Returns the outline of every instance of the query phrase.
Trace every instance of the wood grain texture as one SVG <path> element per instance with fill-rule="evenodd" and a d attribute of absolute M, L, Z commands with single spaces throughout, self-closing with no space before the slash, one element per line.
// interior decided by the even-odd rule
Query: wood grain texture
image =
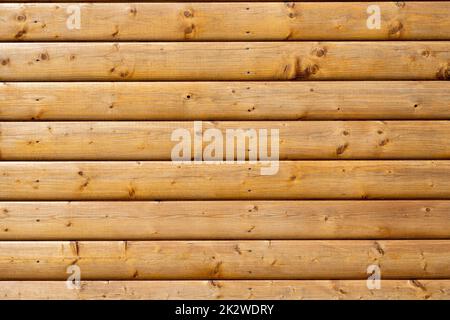
<path fill-rule="evenodd" d="M 114 241 L 78 241 L 0 242 L 0 280 L 67 280 L 67 267 L 75 264 L 80 267 L 82 280 L 124 280 L 128 279 L 143 280 L 176 280 L 233 279 L 306 279 L 310 280 L 351 279 L 367 279 L 367 268 L 371 265 L 379 265 L 383 279 L 418 279 L 422 278 L 443 279 L 450 277 L 450 240 L 385 240 L 381 241 L 361 240 L 313 240 L 285 241 L 279 240 L 267 241 L 230 241 Z"/>
<path fill-rule="evenodd" d="M 444 80 L 450 77 L 450 41 L 423 41 L 421 42 L 231 42 L 135 43 L 0 43 L 0 81 L 129 80 L 324 80 Z"/>
<path fill-rule="evenodd" d="M 450 201 L 398 201 L 225 201 L 117 202 L 0 202 L 0 240 L 152 240 L 213 239 L 399 239 L 417 239 L 450 238 Z"/>
<path fill-rule="evenodd" d="M 201 129 L 203 134 L 211 129 L 218 129 L 224 137 L 222 152 L 224 161 L 228 143 L 226 139 L 227 132 L 240 130 L 257 135 L 260 130 L 279 130 L 279 155 L 281 160 L 320 159 L 450 159 L 450 121 L 356 121 L 264 122 L 226 122 L 201 122 Z M 190 133 L 192 142 L 194 138 L 194 122 L 36 122 L 32 123 L 14 122 L 0 122 L 0 159 L 7 160 L 171 160 L 172 149 L 178 144 L 178 140 L 172 141 L 171 136 L 174 131 L 181 128 Z M 247 146 L 242 146 L 243 150 L 248 150 L 246 157 L 254 150 L 258 151 L 258 142 L 253 143 L 247 141 Z M 203 141 L 203 151 L 212 141 Z M 194 153 L 194 142 L 191 150 L 192 160 Z M 214 158 L 203 157 L 204 160 L 214 160 Z M 235 154 L 240 147 L 235 145 Z"/>
<path fill-rule="evenodd" d="M 89 0 L 69 0 L 63 2 L 91 3 L 100 3 L 107 2 L 107 3 L 124 2 L 121 0 L 95 0 L 97 1 Z M 194 2 L 190 0 L 179 0 L 175 1 L 171 0 L 144 0 L 143 3 L 166 3 L 189 2 Z M 325 2 L 356 2 L 353 0 L 304 0 L 303 2 L 312 2 L 316 3 Z M 241 0 L 219 0 L 215 1 L 207 0 L 200 0 L 195 2 L 205 3 L 222 2 L 244 2 Z M 42 0 L 17 0 L 13 2 L 22 3 L 42 3 Z M 285 2 L 281 0 L 248 0 L 247 2 L 251 3 L 252 2 Z M 63 1 L 57 0 L 47 0 L 46 3 L 60 3 Z M 0 0 L 0 3 L 11 3 L 11 0 Z M 426 2 L 435 2 L 435 0 L 420 0 Z M 383 0 L 379 2 L 388 2 L 385 0 Z"/>
<path fill-rule="evenodd" d="M 317 3 L 245 3 L 114 3 L 79 4 L 81 20 L 80 30 L 69 30 L 66 23 L 72 13 L 70 9 L 73 4 L 57 3 L 22 4 L 16 3 L 0 4 L 0 41 L 44 41 L 91 40 L 127 41 L 131 40 L 148 41 L 219 40 L 223 41 L 244 40 L 389 40 L 393 39 L 412 40 L 450 40 L 450 2 L 408 2 L 404 3 L 384 2 L 378 3 L 381 14 L 381 29 L 369 29 L 366 24 L 370 14 L 366 12 L 371 3 L 363 2 L 341 3 L 337 2 Z"/>
<path fill-rule="evenodd" d="M 450 1 L 365 2 L 308 0 L 304 2 L 253 1 L 216 3 L 205 0 L 193 3 L 150 0 L 135 4 L 101 0 L 96 3 L 19 1 L 15 4 L 0 0 L 0 219 L 0 299 L 450 299 L 450 82 L 450 61 Z M 278 129 L 280 133 L 280 160 L 277 174 L 261 175 L 270 164 L 226 163 L 179 164 L 169 161 L 172 148 L 171 133 L 180 127 L 193 131 L 194 120 L 203 120 L 203 133 L 208 129 Z M 67 290 L 68 266 L 80 266 L 82 283 L 81 290 Z M 73 4 L 81 6 L 81 29 L 67 30 L 68 7 Z M 381 29 L 367 29 L 368 5 L 377 4 L 381 10 Z M 381 267 L 381 290 L 367 289 L 368 266 Z"/>
<path fill-rule="evenodd" d="M 443 119 L 450 120 L 450 82 L 442 81 L 424 82 L 420 81 L 314 82 L 123 82 L 119 83 L 111 82 L 70 83 L 50 82 L 4 83 L 0 85 L 0 120 L 244 120 L 320 120 L 397 119 Z"/>
<path fill-rule="evenodd" d="M 378 199 L 450 199 L 450 161 L 442 160 L 432 161 L 282 161 L 279 165 L 279 171 L 274 175 L 261 175 L 260 169 L 268 164 L 176 164 L 172 162 L 6 162 L 0 162 L 0 200 L 156 200 L 259 199 Z"/>
<path fill-rule="evenodd" d="M 65 281 L 0 281 L 0 298 L 5 300 L 12 299 L 41 299 L 64 300 L 85 300 L 89 299 L 110 300 L 132 299 L 183 300 L 296 300 L 314 300 L 318 299 L 347 300 L 444 300 L 450 299 L 450 280 L 433 280 L 422 279 L 418 280 L 382 280 L 382 287 L 378 290 L 369 290 L 365 280 L 254 280 L 177 281 L 81 281 L 80 290 L 68 290 Z"/>

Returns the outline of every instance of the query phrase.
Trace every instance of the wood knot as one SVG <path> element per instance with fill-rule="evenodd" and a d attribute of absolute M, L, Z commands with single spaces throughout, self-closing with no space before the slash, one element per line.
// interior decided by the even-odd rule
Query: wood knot
<path fill-rule="evenodd" d="M 221 261 L 217 262 L 217 263 L 212 271 L 213 275 L 216 275 L 220 273 L 221 269 L 221 267 L 223 263 L 224 262 Z"/>
<path fill-rule="evenodd" d="M 413 285 L 413 286 L 418 288 L 423 291 L 426 291 L 426 287 L 419 281 L 414 279 L 415 280 L 410 280 L 411 285 Z"/>
<path fill-rule="evenodd" d="M 347 143 L 344 144 L 336 148 L 336 155 L 338 155 L 338 156 L 344 153 L 348 147 L 350 145 Z"/>
<path fill-rule="evenodd" d="M 424 57 L 429 57 L 431 55 L 430 51 L 426 50 L 422 51 L 421 55 Z"/>
<path fill-rule="evenodd" d="M 379 243 L 375 241 L 374 244 L 375 249 L 379 254 L 383 256 L 385 253 L 384 249 L 382 247 Z"/>
<path fill-rule="evenodd" d="M 289 18 L 293 19 L 297 17 L 297 13 L 295 9 L 295 2 L 288 2 L 284 4 L 287 7 L 288 15 Z"/>
<path fill-rule="evenodd" d="M 135 7 L 131 7 L 129 11 L 130 14 L 134 16 L 138 15 L 137 14 L 137 8 Z"/>
<path fill-rule="evenodd" d="M 27 32 L 27 31 L 25 28 L 16 33 L 15 38 L 18 39 L 23 37 Z"/>
<path fill-rule="evenodd" d="M 436 74 L 436 78 L 442 80 L 449 80 L 450 78 L 450 67 L 448 66 L 444 66 L 446 67 L 441 67 Z"/>
<path fill-rule="evenodd" d="M 195 26 L 194 24 L 189 25 L 191 26 L 187 26 L 184 30 L 185 35 L 190 34 L 194 32 Z"/>
<path fill-rule="evenodd" d="M 298 71 L 297 78 L 304 79 L 308 78 L 312 75 L 316 74 L 319 70 L 319 66 L 315 64 L 313 65 L 307 66 L 305 69 L 299 72 Z"/>
<path fill-rule="evenodd" d="M 389 36 L 391 36 L 395 35 L 403 30 L 403 24 L 401 22 L 397 21 L 391 24 L 389 28 Z"/>
<path fill-rule="evenodd" d="M 190 10 L 185 10 L 183 13 L 183 15 L 187 18 L 192 18 L 193 16 L 193 12 Z"/>
<path fill-rule="evenodd" d="M 327 51 L 327 49 L 325 48 L 317 48 L 313 50 L 313 54 L 317 56 L 318 57 L 322 57 L 326 55 Z"/>
<path fill-rule="evenodd" d="M 20 15 L 18 15 L 16 19 L 18 20 L 16 21 L 22 22 L 26 21 L 27 17 L 26 19 L 26 15 L 22 14 Z"/>
<path fill-rule="evenodd" d="M 295 2 L 286 2 L 285 5 L 286 7 L 291 8 L 291 9 L 295 7 Z"/>
<path fill-rule="evenodd" d="M 10 59 L 8 58 L 4 59 L 1 60 L 1 65 L 4 66 L 9 65 L 10 63 Z"/>
<path fill-rule="evenodd" d="M 218 288 L 221 288 L 222 286 L 220 283 L 213 280 L 210 280 L 209 282 L 211 286 Z"/>
<path fill-rule="evenodd" d="M 317 73 L 319 70 L 319 69 L 318 65 L 315 65 L 315 64 L 311 66 L 308 66 L 306 70 L 311 74 L 313 75 Z"/>
<path fill-rule="evenodd" d="M 118 26 L 115 26 L 115 32 L 111 34 L 112 37 L 116 37 L 119 33 L 119 29 Z"/>
<path fill-rule="evenodd" d="M 48 53 L 45 52 L 40 54 L 40 59 L 46 61 L 44 60 L 49 60 L 49 56 Z"/>

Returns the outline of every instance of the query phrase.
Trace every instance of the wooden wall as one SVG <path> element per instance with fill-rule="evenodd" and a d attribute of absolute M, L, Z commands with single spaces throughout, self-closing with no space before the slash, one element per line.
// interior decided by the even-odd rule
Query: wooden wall
<path fill-rule="evenodd" d="M 0 299 L 450 299 L 450 82 L 450 3 L 445 1 L 360 2 L 340 1 L 267 2 L 263 1 L 145 1 L 138 3 L 99 0 L 95 3 L 73 1 L 0 1 L 0 214 Z M 203 129 L 279 129 L 280 170 L 274 175 L 261 175 L 261 163 L 173 163 L 171 132 L 182 127 L 193 134 L 194 121 L 202 121 Z M 381 270 L 381 289 L 367 287 L 368 267 L 376 265 Z M 65 285 L 71 265 L 81 269 L 81 287 L 72 290 Z M 368 26 L 373 5 L 380 9 L 379 29 Z M 79 26 L 71 16 L 80 10 Z"/>

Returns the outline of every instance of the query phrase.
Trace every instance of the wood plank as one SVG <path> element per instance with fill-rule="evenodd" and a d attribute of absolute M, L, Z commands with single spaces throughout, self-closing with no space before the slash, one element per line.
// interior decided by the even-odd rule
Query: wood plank
<path fill-rule="evenodd" d="M 196 42 L 168 43 L 42 43 L 0 43 L 0 81 L 109 80 L 297 80 L 424 80 L 448 79 L 450 74 L 450 41 L 422 41 L 420 42 L 216 42 L 212 43 Z"/>
<path fill-rule="evenodd" d="M 389 121 L 385 122 L 359 121 L 346 121 L 276 122 L 234 122 L 202 122 L 200 127 L 204 135 L 207 130 L 216 129 L 221 131 L 224 141 L 222 149 L 223 156 L 221 160 L 225 160 L 227 144 L 226 137 L 227 132 L 238 130 L 257 133 L 261 130 L 279 130 L 279 156 L 281 160 L 320 159 L 450 159 L 450 121 Z M 121 122 L 37 122 L 25 124 L 21 122 L 0 122 L 0 159 L 7 160 L 171 160 L 171 152 L 180 141 L 172 141 L 171 136 L 176 129 L 183 129 L 190 133 L 191 140 L 194 141 L 194 122 Z M 259 149 L 256 140 L 254 144 L 247 142 L 247 146 L 243 146 L 248 159 L 250 151 Z M 203 141 L 203 151 L 212 142 Z M 193 160 L 194 146 L 192 142 L 191 155 Z M 214 158 L 204 157 L 203 160 L 214 160 Z"/>
<path fill-rule="evenodd" d="M 394 199 L 450 199 L 450 161 L 443 160 L 433 161 L 280 161 L 279 170 L 275 175 L 261 175 L 261 167 L 268 167 L 268 163 L 248 164 L 218 164 L 198 163 L 177 165 L 173 162 L 100 162 L 0 162 L 0 200 L 157 200 L 260 199 L 377 199 L 381 198 Z"/>
<path fill-rule="evenodd" d="M 123 2 L 123 0 L 67 0 L 63 2 L 91 3 L 94 2 L 101 2 L 99 3 L 106 2 L 110 3 L 119 2 Z M 155 2 L 161 3 L 186 2 L 192 2 L 192 0 L 144 0 L 140 2 L 146 2 L 150 3 Z M 317 3 L 322 2 L 354 2 L 354 0 L 303 0 L 300 2 L 313 2 Z M 194 2 L 242 2 L 244 2 L 241 0 L 198 0 Z M 246 2 L 285 2 L 282 0 L 246 0 Z M 30 3 L 41 2 L 44 0 L 17 0 L 13 2 L 24 3 Z M 61 0 L 47 0 L 44 2 L 55 3 L 61 3 Z M 11 0 L 0 0 L 0 3 L 11 3 Z M 431 1 L 435 1 L 433 0 L 420 0 L 426 2 Z M 382 3 L 388 0 L 382 0 Z"/>
<path fill-rule="evenodd" d="M 368 29 L 367 24 L 370 14 L 366 12 L 372 3 L 360 2 L 342 4 L 338 2 L 316 3 L 303 3 L 299 2 L 281 3 L 140 3 L 131 4 L 125 3 L 108 4 L 100 3 L 88 4 L 78 3 L 81 21 L 80 29 L 71 30 L 66 25 L 68 18 L 72 12 L 70 3 L 8 4 L 0 4 L 0 41 L 38 41 L 69 40 L 150 41 L 217 40 L 221 41 L 246 40 L 389 40 L 393 39 L 414 40 L 450 40 L 450 3 L 429 1 L 400 3 L 386 2 L 378 3 L 381 15 L 381 24 L 379 29 Z M 439 20 L 439 28 L 435 27 Z"/>
<path fill-rule="evenodd" d="M 416 81 L 332 82 L 135 82 L 107 83 L 91 82 L 64 83 L 54 82 L 4 83 L 0 85 L 0 120 L 304 120 L 413 119 L 450 119 L 450 82 L 442 81 L 424 82 Z"/>
<path fill-rule="evenodd" d="M 0 280 L 67 280 L 67 267 L 75 264 L 80 267 L 82 280 L 186 280 L 223 279 L 298 279 L 318 280 L 341 279 L 367 279 L 367 268 L 371 265 L 380 265 L 382 279 L 418 279 L 422 278 L 443 279 L 450 277 L 450 240 L 385 240 L 381 241 L 361 240 L 302 240 L 242 241 L 98 241 L 0 242 Z"/>
<path fill-rule="evenodd" d="M 417 239 L 450 238 L 450 201 L 396 201 L 234 201 L 136 202 L 11 202 L 0 202 L 0 240 L 140 240 L 225 239 L 400 239 Z"/>
<path fill-rule="evenodd" d="M 388 299 L 403 300 L 445 300 L 450 299 L 450 280 L 434 280 L 421 279 L 417 280 L 382 280 L 382 287 L 378 290 L 368 290 L 365 280 L 231 280 L 199 281 L 81 281 L 80 290 L 68 290 L 64 281 L 0 281 L 0 297 L 5 300 L 22 299 L 82 300 L 90 299 L 109 300 L 131 299 L 182 300 L 267 300 L 314 300 L 318 299 L 355 300 L 384 300 Z"/>

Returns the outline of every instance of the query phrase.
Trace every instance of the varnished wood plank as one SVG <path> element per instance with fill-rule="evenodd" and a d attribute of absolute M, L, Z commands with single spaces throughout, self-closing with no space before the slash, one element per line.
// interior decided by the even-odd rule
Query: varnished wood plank
<path fill-rule="evenodd" d="M 450 238 L 450 201 L 395 201 L 217 201 L 153 202 L 23 202 L 0 202 L 0 240 L 116 240 L 127 239 L 131 240 L 208 239 L 399 239 L 417 239 Z"/>
<path fill-rule="evenodd" d="M 159 200 L 240 199 L 375 199 L 383 198 L 396 199 L 450 199 L 450 161 L 339 161 L 280 161 L 278 172 L 274 175 L 261 175 L 261 169 L 269 164 L 176 164 L 172 162 L 55 162 L 0 162 L 0 200 L 128 200 L 132 199 L 145 200 L 155 199 Z"/>
<path fill-rule="evenodd" d="M 450 119 L 450 83 L 443 81 L 428 82 L 410 81 L 338 82 L 143 82 L 101 83 L 97 82 L 85 83 L 34 82 L 22 83 L 0 83 L 0 120 L 329 120 L 354 119 Z"/>
<path fill-rule="evenodd" d="M 232 130 L 242 130 L 256 133 L 263 129 L 279 131 L 279 155 L 281 160 L 318 159 L 450 159 L 450 121 L 385 121 L 381 122 L 367 121 L 357 121 L 265 122 L 226 122 L 201 122 L 201 129 L 203 134 L 211 129 L 219 129 L 226 141 L 226 133 Z M 121 122 L 36 122 L 32 123 L 14 122 L 0 122 L 0 158 L 4 160 L 171 160 L 171 153 L 178 141 L 172 141 L 171 136 L 174 131 L 181 128 L 190 133 L 191 142 L 194 138 L 194 122 Z M 247 143 L 247 149 L 251 151 L 258 148 L 258 144 Z M 226 150 L 228 142 L 224 141 L 222 151 L 225 159 Z M 203 141 L 203 151 L 211 142 Z M 203 160 L 213 160 L 204 156 Z M 194 155 L 192 143 L 191 154 Z"/>
<path fill-rule="evenodd" d="M 67 0 L 66 2 L 88 3 L 97 2 L 109 2 L 107 3 L 123 2 L 123 0 L 81 0 Z M 143 0 L 139 2 L 150 3 L 155 2 L 162 3 L 166 3 L 189 2 L 193 2 L 190 0 Z M 300 2 L 313 2 L 317 3 L 322 2 L 354 2 L 354 0 L 304 0 Z M 198 0 L 197 2 L 203 2 L 207 3 L 212 2 L 244 2 L 241 0 Z M 24 3 L 32 3 L 41 2 L 44 0 L 17 0 L 13 2 Z M 248 0 L 245 2 L 283 2 L 285 1 L 279 0 Z M 51 3 L 55 2 L 57 3 L 61 3 L 61 0 L 46 0 L 45 2 Z M 0 3 L 11 3 L 11 0 L 0 0 Z M 421 0 L 426 2 L 431 1 L 435 1 L 433 0 Z M 383 0 L 379 2 L 385 2 L 388 0 Z"/>
<path fill-rule="evenodd" d="M 96 241 L 6 242 L 0 242 L 0 280 L 67 280 L 67 267 L 75 264 L 80 268 L 82 280 L 118 280 L 133 279 L 137 280 L 228 279 L 312 279 L 367 279 L 367 268 L 372 265 L 379 265 L 382 279 L 416 279 L 420 278 L 443 279 L 450 277 L 450 240 L 394 240 L 372 241 L 368 240 L 288 241 L 240 241 Z"/>
<path fill-rule="evenodd" d="M 450 41 L 424 41 L 420 42 L 231 42 L 137 43 L 0 43 L 0 81 L 108 80 L 294 80 L 422 80 L 449 79 Z"/>
<path fill-rule="evenodd" d="M 32 299 L 77 300 L 96 299 L 105 300 L 128 299 L 187 300 L 196 299 L 205 300 L 266 300 L 298 300 L 332 299 L 345 300 L 384 300 L 388 299 L 405 300 L 445 300 L 450 299 L 450 280 L 435 280 L 420 279 L 416 280 L 382 280 L 382 285 L 380 289 L 374 290 L 368 290 L 366 280 L 277 280 L 273 281 L 261 280 L 229 280 L 199 281 L 81 281 L 79 290 L 69 290 L 64 281 L 0 281 L 0 298 L 5 299 Z"/>
<path fill-rule="evenodd" d="M 380 11 L 380 29 L 368 29 L 367 21 L 371 15 L 367 8 L 374 3 L 361 2 L 341 3 L 337 2 L 317 3 L 188 3 L 112 3 L 77 4 L 80 11 L 80 29 L 71 29 L 66 26 L 73 9 L 74 3 L 50 3 L 28 4 L 13 3 L 0 5 L 0 40 L 5 41 L 23 40 L 28 41 L 102 40 L 117 41 L 137 40 L 152 41 L 213 40 L 231 41 L 236 40 L 389 40 L 393 39 L 414 40 L 450 40 L 450 2 L 384 2 L 376 3 Z"/>

